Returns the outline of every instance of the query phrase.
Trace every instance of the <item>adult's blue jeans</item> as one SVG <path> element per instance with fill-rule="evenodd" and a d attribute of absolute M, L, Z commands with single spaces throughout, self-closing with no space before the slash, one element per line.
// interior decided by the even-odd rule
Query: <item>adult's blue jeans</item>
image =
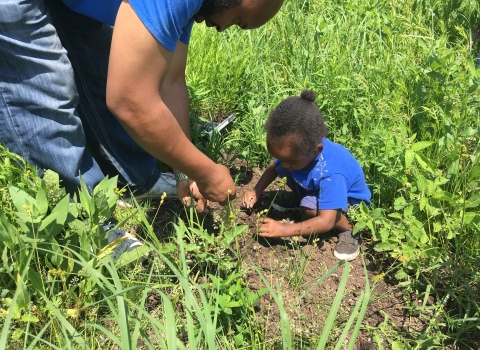
<path fill-rule="evenodd" d="M 129 185 L 134 194 L 146 193 L 159 178 L 160 173 L 156 166 L 156 159 L 141 148 L 126 132 L 113 114 L 106 107 L 106 79 L 112 31 L 110 27 L 83 15 L 74 12 L 65 6 L 61 0 L 0 0 L 0 142 L 11 151 L 17 153 L 36 166 L 41 176 L 44 169 L 51 169 L 58 173 L 68 193 L 74 193 L 80 184 L 80 175 L 91 189 L 107 175 L 111 177 L 119 174 L 119 186 Z"/>

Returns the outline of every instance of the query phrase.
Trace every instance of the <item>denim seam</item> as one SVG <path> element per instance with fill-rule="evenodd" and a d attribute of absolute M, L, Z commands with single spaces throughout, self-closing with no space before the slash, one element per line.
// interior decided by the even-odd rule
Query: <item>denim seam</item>
<path fill-rule="evenodd" d="M 7 115 L 14 129 L 17 136 L 16 139 L 17 140 L 19 145 L 23 150 L 22 154 L 23 154 L 22 158 L 23 157 L 27 163 L 32 163 L 30 159 L 30 155 L 28 150 L 25 146 L 19 134 L 18 136 L 17 128 L 11 113 L 7 102 L 4 96 L 3 91 L 0 90 L 0 95 L 3 101 Z"/>

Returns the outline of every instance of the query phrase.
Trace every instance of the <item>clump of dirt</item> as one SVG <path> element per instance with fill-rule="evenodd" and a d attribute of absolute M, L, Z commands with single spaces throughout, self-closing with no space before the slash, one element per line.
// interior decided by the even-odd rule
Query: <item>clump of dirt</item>
<path fill-rule="evenodd" d="M 304 339 L 316 338 L 320 335 L 334 298 L 343 272 L 343 266 L 334 271 L 330 276 L 320 283 L 316 282 L 339 262 L 332 254 L 337 240 L 336 231 L 304 238 L 282 239 L 266 239 L 257 236 L 258 213 L 269 208 L 279 188 L 280 180 L 275 181 L 264 193 L 252 210 L 241 209 L 240 204 L 243 193 L 253 189 L 264 169 L 247 169 L 243 166 L 238 166 L 231 169 L 232 175 L 238 175 L 237 198 L 232 201 L 237 225 L 248 225 L 249 234 L 243 235 L 237 248 L 241 255 L 249 287 L 253 291 L 258 291 L 265 287 L 266 280 L 281 297 L 282 302 L 289 319 L 292 332 Z M 368 329 L 380 325 L 386 318 L 400 329 L 407 331 L 413 329 L 420 331 L 425 325 L 404 310 L 405 303 L 400 287 L 395 280 L 384 280 L 380 276 L 384 270 L 373 257 L 374 251 L 366 234 L 362 242 L 362 255 L 350 263 L 350 272 L 343 299 L 338 311 L 337 320 L 341 325 L 347 321 L 361 293 L 365 289 L 367 277 L 371 288 L 376 280 L 366 315 L 363 321 L 363 328 L 357 341 L 356 349 L 376 349 L 375 345 L 372 341 Z M 258 320 L 266 332 L 266 336 L 273 344 L 282 340 L 280 314 L 276 301 L 269 292 L 261 297 L 256 309 Z M 187 221 L 186 212 L 179 201 L 167 201 L 159 208 L 151 207 L 156 213 L 154 228 L 159 237 L 167 238 L 171 232 L 168 223 L 173 222 L 176 215 Z M 209 232 L 218 232 L 219 221 L 225 214 L 225 209 L 216 203 L 209 203 L 210 213 L 203 217 L 203 227 Z M 303 219 L 300 211 L 276 212 L 272 208 L 266 216 L 285 222 L 297 222 Z M 252 267 L 257 266 L 262 276 Z M 366 267 L 367 275 L 365 275 L 363 261 Z M 333 331 L 341 332 L 342 328 Z"/>

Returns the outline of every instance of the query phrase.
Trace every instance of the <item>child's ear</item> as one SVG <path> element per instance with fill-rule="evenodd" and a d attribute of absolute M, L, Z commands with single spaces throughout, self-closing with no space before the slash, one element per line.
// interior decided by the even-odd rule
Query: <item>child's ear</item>
<path fill-rule="evenodd" d="M 323 148 L 323 143 L 318 143 L 315 147 L 314 151 L 316 155 L 317 155 L 322 152 Z"/>

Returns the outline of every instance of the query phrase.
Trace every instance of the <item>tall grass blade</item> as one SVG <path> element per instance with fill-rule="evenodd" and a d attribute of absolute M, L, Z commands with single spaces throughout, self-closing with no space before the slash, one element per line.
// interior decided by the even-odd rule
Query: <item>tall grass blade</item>
<path fill-rule="evenodd" d="M 279 310 L 280 316 L 280 322 L 281 322 L 280 326 L 282 337 L 282 346 L 284 350 L 293 350 L 291 329 L 290 328 L 290 324 L 287 313 L 283 305 L 280 289 L 277 284 L 278 294 L 275 293 L 275 292 L 257 266 L 254 266 L 254 268 L 268 289 L 268 290 L 274 299 L 277 306 Z"/>
<path fill-rule="evenodd" d="M 306 292 L 299 297 L 299 300 L 303 299 L 306 295 L 307 295 L 317 286 L 321 283 L 332 274 L 332 273 L 346 262 L 345 260 L 342 260 L 335 265 L 328 271 L 322 277 L 316 281 L 314 285 L 309 288 Z"/>
<path fill-rule="evenodd" d="M 336 295 L 333 302 L 329 313 L 322 331 L 321 337 L 317 345 L 317 350 L 324 349 L 326 344 L 335 320 L 343 295 L 349 275 L 350 269 L 350 263 L 346 260 L 341 280 L 337 289 Z"/>
<path fill-rule="evenodd" d="M 362 261 L 364 269 L 365 279 L 365 295 L 360 312 L 358 315 L 357 321 L 355 327 L 353 331 L 348 345 L 347 350 L 353 350 L 355 346 L 356 340 L 358 336 L 363 320 L 365 316 L 370 299 L 371 292 L 370 287 L 369 279 L 368 277 L 368 273 L 363 255 L 362 255 Z"/>

